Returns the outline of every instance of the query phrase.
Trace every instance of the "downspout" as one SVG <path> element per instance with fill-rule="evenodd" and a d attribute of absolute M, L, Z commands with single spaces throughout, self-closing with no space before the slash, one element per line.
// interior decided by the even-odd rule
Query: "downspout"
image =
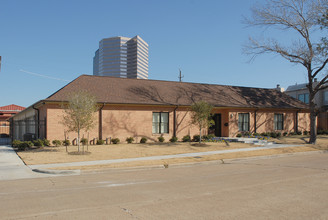
<path fill-rule="evenodd" d="M 99 110 L 99 140 L 102 140 L 102 110 L 105 105 L 105 104 L 104 102 L 102 106 Z"/>
<path fill-rule="evenodd" d="M 254 112 L 254 133 L 257 133 L 257 111 L 260 109 L 257 108 Z"/>
<path fill-rule="evenodd" d="M 173 120 L 174 118 L 173 127 L 174 125 L 173 130 L 173 136 L 176 137 L 176 110 L 177 110 L 179 106 L 177 105 L 174 110 L 174 116 Z"/>

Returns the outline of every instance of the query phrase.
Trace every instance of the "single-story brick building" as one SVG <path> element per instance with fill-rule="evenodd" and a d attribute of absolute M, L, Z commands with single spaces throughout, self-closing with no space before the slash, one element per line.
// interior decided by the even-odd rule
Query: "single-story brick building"
<path fill-rule="evenodd" d="M 67 102 L 69 96 L 73 91 L 83 90 L 95 95 L 100 106 L 99 110 L 95 115 L 96 126 L 88 133 L 84 133 L 85 137 L 101 139 L 111 138 L 120 138 L 122 142 L 128 137 L 134 137 L 138 141 L 142 137 L 146 137 L 150 140 L 156 140 L 160 136 L 164 136 L 166 140 L 176 135 L 179 139 L 186 135 L 192 136 L 198 133 L 198 128 L 190 124 L 190 106 L 195 102 L 202 100 L 214 105 L 213 116 L 215 123 L 205 134 L 209 132 L 221 137 L 233 137 L 242 132 L 262 133 L 275 131 L 284 132 L 309 131 L 309 110 L 305 104 L 275 89 L 267 89 L 194 83 L 118 78 L 113 77 L 82 75 L 47 98 L 32 105 L 12 118 L 12 139 L 23 139 L 24 134 L 34 134 L 38 138 L 56 139 L 63 140 L 65 128 L 60 122 L 64 113 L 63 102 Z M 71 140 L 77 137 L 75 133 L 67 134 Z"/>

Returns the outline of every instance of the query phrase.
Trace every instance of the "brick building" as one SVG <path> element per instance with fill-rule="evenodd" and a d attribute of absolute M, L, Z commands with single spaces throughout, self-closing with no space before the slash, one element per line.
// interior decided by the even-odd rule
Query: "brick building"
<path fill-rule="evenodd" d="M 25 109 L 25 107 L 20 106 L 12 104 L 13 105 L 9 105 L 0 107 L 0 138 L 7 137 L 9 137 L 10 130 L 9 123 L 9 118 L 21 111 Z"/>
<path fill-rule="evenodd" d="M 166 140 L 175 135 L 180 139 L 184 136 L 198 134 L 198 128 L 190 124 L 190 106 L 195 102 L 202 100 L 213 105 L 213 118 L 215 123 L 205 134 L 209 132 L 222 137 L 233 137 L 242 132 L 284 132 L 309 131 L 309 111 L 305 104 L 275 89 L 267 89 L 194 83 L 133 79 L 97 76 L 82 75 L 47 98 L 34 104 L 12 118 L 12 124 L 21 125 L 14 127 L 13 139 L 22 139 L 25 133 L 34 133 L 38 138 L 56 139 L 63 140 L 65 128 L 61 123 L 64 112 L 62 103 L 67 102 L 70 94 L 75 91 L 84 90 L 96 96 L 100 108 L 95 114 L 96 126 L 88 133 L 83 133 L 91 139 L 121 138 L 121 142 L 128 137 L 134 137 L 138 142 L 142 136 L 154 141 L 160 136 L 164 136 Z M 75 133 L 68 133 L 69 139 L 77 138 Z"/>

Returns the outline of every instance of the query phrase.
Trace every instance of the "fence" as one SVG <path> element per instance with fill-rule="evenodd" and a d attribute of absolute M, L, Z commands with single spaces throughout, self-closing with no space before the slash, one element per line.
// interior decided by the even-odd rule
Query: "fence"
<path fill-rule="evenodd" d="M 15 140 L 23 140 L 21 141 L 39 138 L 41 139 L 46 138 L 46 121 L 44 120 L 35 120 L 31 119 L 33 120 L 27 120 L 11 121 L 10 128 L 10 134 L 12 139 Z"/>

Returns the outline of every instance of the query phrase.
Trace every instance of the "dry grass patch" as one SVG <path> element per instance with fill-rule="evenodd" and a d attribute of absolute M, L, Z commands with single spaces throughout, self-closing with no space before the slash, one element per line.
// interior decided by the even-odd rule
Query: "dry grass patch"
<path fill-rule="evenodd" d="M 81 154 L 77 155 L 77 146 L 72 146 L 68 147 L 69 153 L 66 153 L 65 147 L 45 147 L 42 149 L 18 152 L 19 156 L 23 159 L 26 164 L 31 165 L 39 164 L 60 163 L 102 160 L 106 160 L 128 158 L 132 158 L 152 156 L 167 155 L 186 153 L 190 153 L 221 150 L 254 147 L 254 145 L 238 143 L 231 143 L 227 145 L 226 143 L 206 143 L 206 145 L 198 146 L 193 143 L 151 143 L 147 144 L 134 144 L 100 145 L 93 145 L 89 146 L 87 154 Z"/>
<path fill-rule="evenodd" d="M 96 170 L 112 168 L 125 168 L 130 167 L 153 166 L 163 166 L 163 168 L 166 163 L 169 166 L 173 164 L 194 163 L 208 161 L 218 161 L 218 163 L 224 163 L 224 160 L 229 159 L 242 158 L 258 156 L 267 156 L 272 155 L 292 153 L 301 152 L 316 151 L 316 149 L 309 147 L 304 146 L 300 147 L 283 148 L 273 149 L 269 149 L 253 151 L 245 152 L 240 152 L 224 154 L 217 154 L 205 156 L 197 157 L 175 158 L 162 160 L 140 161 L 129 162 L 109 164 L 105 165 L 78 166 L 73 167 L 69 167 L 51 168 L 56 170 L 71 170 L 75 169 L 84 170 Z"/>

